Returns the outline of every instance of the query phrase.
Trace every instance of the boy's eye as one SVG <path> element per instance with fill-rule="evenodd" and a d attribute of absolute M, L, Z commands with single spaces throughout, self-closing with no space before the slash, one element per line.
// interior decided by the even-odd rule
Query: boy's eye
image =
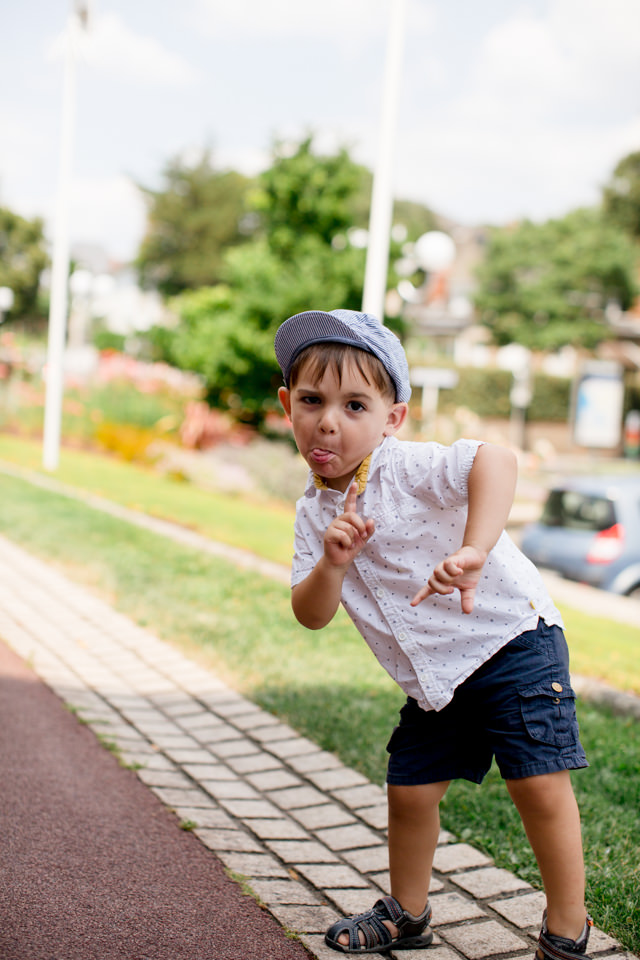
<path fill-rule="evenodd" d="M 320 403 L 319 397 L 315 396 L 303 396 L 301 399 L 301 403 L 310 405 Z"/>
<path fill-rule="evenodd" d="M 352 400 L 347 405 L 349 410 L 357 412 L 360 411 L 365 410 L 364 406 L 361 402 L 356 400 Z"/>

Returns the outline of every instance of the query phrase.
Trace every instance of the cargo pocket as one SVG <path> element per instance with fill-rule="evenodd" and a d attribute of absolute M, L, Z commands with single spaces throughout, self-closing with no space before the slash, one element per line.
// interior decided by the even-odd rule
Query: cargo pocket
<path fill-rule="evenodd" d="M 568 683 L 563 684 L 557 681 L 547 681 L 518 689 L 522 716 L 529 735 L 536 741 L 561 747 L 566 746 L 577 741 L 579 736 L 575 707 L 575 694 Z"/>

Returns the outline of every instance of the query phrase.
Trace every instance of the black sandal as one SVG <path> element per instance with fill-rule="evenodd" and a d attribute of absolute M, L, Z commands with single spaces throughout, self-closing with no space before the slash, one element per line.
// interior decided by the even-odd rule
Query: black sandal
<path fill-rule="evenodd" d="M 372 909 L 362 914 L 340 920 L 331 926 L 325 936 L 325 943 L 333 949 L 345 953 L 382 953 L 392 950 L 404 950 L 425 948 L 431 944 L 433 937 L 432 931 L 427 929 L 432 913 L 429 902 L 420 916 L 414 916 L 403 910 L 397 900 L 390 896 L 385 896 L 376 902 Z M 390 921 L 398 928 L 398 936 L 394 938 L 384 923 L 384 919 Z M 338 937 L 345 932 L 349 937 L 348 946 L 338 942 Z M 360 943 L 360 931 L 365 939 L 364 945 Z"/>
<path fill-rule="evenodd" d="M 548 933 L 547 924 L 547 913 L 545 909 L 536 954 L 537 960 L 591 960 L 586 953 L 590 930 L 594 920 L 587 914 L 584 929 L 576 941 Z"/>

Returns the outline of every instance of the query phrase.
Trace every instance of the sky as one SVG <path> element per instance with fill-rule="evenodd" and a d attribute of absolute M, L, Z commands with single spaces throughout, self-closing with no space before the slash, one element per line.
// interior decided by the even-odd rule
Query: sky
<path fill-rule="evenodd" d="M 134 258 L 145 228 L 145 206 L 138 186 L 160 188 L 164 168 L 175 157 L 195 158 L 203 148 L 211 149 L 216 167 L 255 174 L 269 165 L 274 140 L 295 142 L 312 133 L 319 152 L 347 147 L 354 159 L 374 169 L 378 156 L 385 55 L 393 0 L 153 0 L 90 0 L 89 26 L 76 59 L 76 96 L 69 226 L 71 241 L 100 245 L 114 260 Z M 597 202 L 619 159 L 640 147 L 640 2 L 631 0 L 406 0 L 403 57 L 393 151 L 393 195 L 420 202 L 464 225 L 505 223 L 524 217 L 539 221 Z M 73 0 L 0 0 L 0 203 L 25 217 L 43 216 L 50 239 L 54 232 L 60 156 L 65 26 Z"/>

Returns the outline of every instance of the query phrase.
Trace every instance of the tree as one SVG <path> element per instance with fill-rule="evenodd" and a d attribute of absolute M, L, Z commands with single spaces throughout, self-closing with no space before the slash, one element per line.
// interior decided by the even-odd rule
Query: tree
<path fill-rule="evenodd" d="M 345 148 L 332 155 L 318 155 L 313 150 L 313 139 L 309 136 L 293 149 L 279 141 L 274 144 L 272 165 L 259 176 L 257 189 L 252 197 L 252 206 L 260 215 L 264 233 L 270 248 L 283 259 L 292 258 L 301 239 L 310 236 L 329 246 L 334 238 L 354 225 L 355 199 L 366 170 L 353 162 Z"/>
<path fill-rule="evenodd" d="M 635 276 L 637 265 L 637 251 L 631 240 L 608 221 L 598 210 L 579 209 L 562 218 L 538 224 L 525 221 L 512 228 L 495 229 L 492 233 L 486 257 L 478 272 L 479 288 L 475 298 L 481 321 L 490 329 L 495 342 L 501 345 L 516 341 L 532 349 L 553 350 L 570 343 L 578 343 L 590 349 L 609 336 L 605 321 L 605 308 L 613 300 L 626 310 L 635 295 Z"/>
<path fill-rule="evenodd" d="M 215 170 L 209 151 L 205 151 L 194 165 L 177 158 L 169 163 L 164 172 L 164 187 L 157 191 L 141 187 L 148 201 L 147 231 L 135 260 L 142 285 L 156 287 L 164 296 L 173 296 L 185 290 L 214 284 L 220 280 L 224 253 L 227 248 L 246 240 L 246 196 L 251 182 L 237 172 Z"/>
<path fill-rule="evenodd" d="M 621 160 L 615 168 L 612 177 L 603 190 L 603 207 L 605 215 L 614 223 L 634 238 L 640 239 L 640 151 L 628 155 Z"/>
<path fill-rule="evenodd" d="M 41 274 L 48 262 L 42 221 L 38 218 L 28 220 L 5 208 L 0 208 L 0 286 L 8 287 L 13 291 L 14 299 L 13 306 L 7 315 L 7 319 L 30 318 L 38 313 L 37 303 Z"/>

